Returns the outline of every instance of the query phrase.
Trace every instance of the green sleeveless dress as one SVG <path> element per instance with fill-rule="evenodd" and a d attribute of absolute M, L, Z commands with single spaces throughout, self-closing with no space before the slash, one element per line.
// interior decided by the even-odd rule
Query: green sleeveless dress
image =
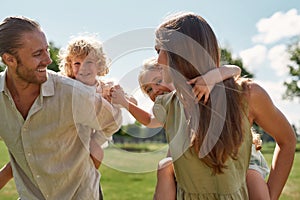
<path fill-rule="evenodd" d="M 163 123 L 169 145 L 170 151 L 172 157 L 177 184 L 177 200 L 196 200 L 201 199 L 236 200 L 234 199 L 243 200 L 248 199 L 248 195 L 246 181 L 246 172 L 248 168 L 251 153 L 252 137 L 248 120 L 245 113 L 244 123 L 246 127 L 244 127 L 245 133 L 245 139 L 239 150 L 238 160 L 228 159 L 226 163 L 228 167 L 223 174 L 212 175 L 212 170 L 199 159 L 193 148 L 189 148 L 189 139 L 187 131 L 187 121 L 185 117 L 183 106 L 176 96 L 176 91 L 168 94 L 157 97 L 153 109 L 153 113 L 158 120 Z"/>

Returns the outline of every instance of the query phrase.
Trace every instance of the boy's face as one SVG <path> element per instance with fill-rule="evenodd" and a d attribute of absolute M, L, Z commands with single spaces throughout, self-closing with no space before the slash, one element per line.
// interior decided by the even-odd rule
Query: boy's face
<path fill-rule="evenodd" d="M 97 61 L 94 57 L 94 56 L 89 55 L 86 57 L 74 57 L 72 60 L 72 69 L 76 80 L 78 80 L 83 83 L 91 86 L 96 84 L 97 82 L 96 78 L 97 76 L 98 71 L 97 68 Z"/>
<path fill-rule="evenodd" d="M 163 81 L 162 72 L 163 71 L 157 70 L 152 70 L 154 71 L 149 71 L 145 72 L 145 73 L 142 80 L 143 83 L 142 84 L 143 89 L 153 102 L 155 99 L 158 95 L 160 95 L 171 92 L 174 89 L 172 85 L 171 84 L 167 84 Z"/>

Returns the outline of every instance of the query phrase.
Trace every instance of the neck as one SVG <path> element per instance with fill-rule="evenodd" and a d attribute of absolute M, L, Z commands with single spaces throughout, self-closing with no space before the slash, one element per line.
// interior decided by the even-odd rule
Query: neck
<path fill-rule="evenodd" d="M 6 79 L 7 87 L 10 92 L 11 95 L 17 109 L 23 117 L 25 119 L 26 119 L 30 109 L 33 104 L 35 100 L 39 95 L 40 91 L 40 84 L 37 84 L 27 83 L 24 81 L 17 78 L 14 79 L 13 77 L 7 75 Z"/>
<path fill-rule="evenodd" d="M 25 81 L 20 79 L 20 78 L 9 75 L 9 73 L 7 73 L 6 80 L 7 87 L 13 97 L 21 97 L 29 95 L 37 96 L 39 94 L 40 90 L 40 84 L 37 84 L 29 83 Z"/>

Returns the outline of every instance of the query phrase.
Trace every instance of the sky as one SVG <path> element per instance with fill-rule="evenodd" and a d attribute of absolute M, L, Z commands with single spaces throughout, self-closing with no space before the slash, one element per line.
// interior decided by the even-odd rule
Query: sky
<path fill-rule="evenodd" d="M 177 12 L 190 11 L 200 15 L 208 21 L 215 33 L 221 47 L 229 49 L 235 57 L 241 57 L 245 67 L 255 75 L 255 81 L 261 85 L 270 95 L 274 103 L 286 116 L 289 121 L 300 129 L 300 100 L 289 101 L 281 99 L 284 92 L 283 82 L 288 79 L 288 69 L 289 59 L 286 51 L 287 45 L 291 42 L 293 37 L 300 35 L 300 4 L 298 0 L 283 1 L 279 0 L 259 0 L 245 1 L 229 0 L 225 1 L 209 0 L 165 0 L 161 1 L 155 0 L 148 1 L 134 0 L 118 1 L 114 0 L 104 1 L 97 0 L 73 1 L 68 0 L 60 1 L 56 0 L 48 1 L 26 0 L 28 1 L 3 1 L 0 5 L 1 10 L 0 15 L 1 20 L 10 15 L 23 15 L 37 20 L 41 25 L 49 41 L 53 41 L 56 47 L 65 47 L 72 36 L 85 33 L 94 34 L 103 42 L 104 49 L 111 60 L 110 72 L 107 78 L 121 84 L 128 93 L 136 97 L 142 107 L 151 112 L 152 103 L 138 90 L 137 74 L 144 59 L 155 56 L 154 46 L 154 30 L 167 15 Z M 134 119 L 125 117 L 125 123 Z M 130 116 L 125 111 L 123 115 Z"/>

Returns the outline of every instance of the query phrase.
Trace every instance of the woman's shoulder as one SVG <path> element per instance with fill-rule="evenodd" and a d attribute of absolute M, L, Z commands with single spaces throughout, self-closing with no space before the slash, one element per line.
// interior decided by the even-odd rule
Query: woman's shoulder
<path fill-rule="evenodd" d="M 264 88 L 253 80 L 251 80 L 244 83 L 247 91 L 246 99 L 248 103 L 249 107 L 249 114 L 250 120 L 256 118 L 257 114 L 265 111 L 273 107 L 273 103 L 271 98 Z"/>
<path fill-rule="evenodd" d="M 250 98 L 250 99 L 258 97 L 259 95 L 263 95 L 266 94 L 266 91 L 257 83 L 251 79 L 245 78 L 241 78 L 236 81 L 237 83 L 244 92 L 246 92 L 248 98 Z"/>
<path fill-rule="evenodd" d="M 269 98 L 269 97 L 267 93 L 263 87 L 256 82 L 250 79 L 247 80 L 241 83 L 241 86 L 247 91 L 248 95 L 248 100 L 252 101 L 255 100 L 260 100 L 265 97 Z"/>

